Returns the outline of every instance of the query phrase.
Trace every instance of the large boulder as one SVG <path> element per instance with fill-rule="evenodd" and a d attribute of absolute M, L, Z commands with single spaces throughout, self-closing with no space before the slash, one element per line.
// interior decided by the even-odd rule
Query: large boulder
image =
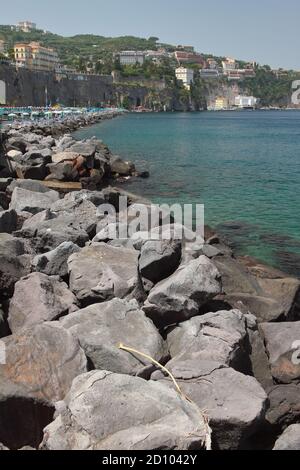
<path fill-rule="evenodd" d="M 47 168 L 47 164 L 51 162 L 51 150 L 48 148 L 44 149 L 32 149 L 22 156 L 21 161 L 16 164 L 16 171 L 19 178 L 28 179 L 39 180 L 43 180 L 46 176 L 48 172 Z"/>
<path fill-rule="evenodd" d="M 238 308 L 245 312 L 250 312 L 256 316 L 259 322 L 286 321 L 293 321 L 300 318 L 300 282 L 298 279 L 281 277 L 278 273 L 276 278 L 274 274 L 268 274 L 265 268 L 263 277 L 261 274 L 262 270 L 257 271 L 248 269 L 248 267 L 231 257 L 225 256 L 214 258 L 214 261 L 222 277 L 222 282 L 224 294 L 221 299 L 226 302 L 233 308 Z"/>
<path fill-rule="evenodd" d="M 144 310 L 159 328 L 181 322 L 199 314 L 200 307 L 206 303 L 222 291 L 219 280 L 219 273 L 217 269 L 208 258 L 201 256 L 200 258 L 180 267 L 172 276 L 156 285 L 151 291 L 149 296 L 144 306 Z"/>
<path fill-rule="evenodd" d="M 97 208 L 93 203 L 86 199 L 82 199 L 72 200 L 69 198 L 65 198 L 57 201 L 51 206 L 51 211 L 52 213 L 64 216 L 64 214 L 74 219 L 73 225 L 85 231 L 89 234 L 91 238 L 95 235 L 98 218 L 97 213 Z"/>
<path fill-rule="evenodd" d="M 294 424 L 299 423 L 300 417 L 300 386 L 295 384 L 288 385 L 278 385 L 274 386 L 268 391 L 269 405 L 268 410 L 266 415 L 266 419 L 270 426 L 278 433 L 278 429 L 283 430 L 288 426 Z"/>
<path fill-rule="evenodd" d="M 96 152 L 97 147 L 96 143 L 91 140 L 88 141 L 82 142 L 77 142 L 72 145 L 68 150 L 67 148 L 67 152 L 73 152 L 85 157 L 85 158 L 90 159 L 88 158 L 93 158 Z"/>
<path fill-rule="evenodd" d="M 78 340 L 85 353 L 95 368 L 120 373 L 141 376 L 152 363 L 148 360 L 130 353 L 120 350 L 118 346 L 122 343 L 147 355 L 160 362 L 164 360 L 166 353 L 164 342 L 153 324 L 140 309 L 136 301 L 127 301 L 119 299 L 115 299 L 101 304 L 95 304 L 66 317 L 61 320 L 62 325 L 70 331 Z"/>
<path fill-rule="evenodd" d="M 64 279 L 68 274 L 68 267 L 67 263 L 68 259 L 71 255 L 80 251 L 79 246 L 71 242 L 66 241 L 53 250 L 43 254 L 37 256 L 33 259 L 32 264 L 33 270 L 39 272 L 43 273 L 49 276 L 59 276 Z"/>
<path fill-rule="evenodd" d="M 248 336 L 247 327 L 247 318 L 238 310 L 222 311 L 215 313 L 209 313 L 199 317 L 195 317 L 179 325 L 167 334 L 167 344 L 172 358 L 188 359 L 193 354 L 197 356 L 198 360 L 209 360 L 221 363 L 233 367 L 246 373 L 249 366 Z"/>
<path fill-rule="evenodd" d="M 52 191 L 52 190 L 40 182 L 35 180 L 28 180 L 16 179 L 11 181 L 7 188 L 7 193 L 11 195 L 16 187 L 17 188 L 40 193 L 48 193 Z"/>
<path fill-rule="evenodd" d="M 170 241 L 166 240 L 164 241 L 148 241 L 142 246 L 140 259 L 139 260 L 139 269 L 142 276 L 155 284 L 159 282 L 173 274 L 179 266 L 182 254 L 182 249 L 180 241 Z"/>
<path fill-rule="evenodd" d="M 287 323 L 271 323 L 261 324 L 260 328 L 263 336 L 271 368 L 271 372 L 274 379 L 279 383 L 284 383 L 286 384 L 294 382 L 300 384 L 300 322 Z"/>
<path fill-rule="evenodd" d="M 28 445 L 37 449 L 42 439 L 43 430 L 53 419 L 54 410 L 53 403 L 62 400 L 71 387 L 72 382 L 75 377 L 87 371 L 87 367 L 85 355 L 72 335 L 56 323 L 46 324 L 48 323 L 22 331 L 21 335 L 14 335 L 3 339 L 6 350 L 6 365 L 0 365 L 0 440 L 8 447 L 14 451 Z"/>
<path fill-rule="evenodd" d="M 55 191 L 51 191 L 44 193 L 40 193 L 16 187 L 13 192 L 11 201 L 10 208 L 16 211 L 17 213 L 22 212 L 29 212 L 35 214 L 49 208 L 55 201 L 59 200 L 59 194 Z"/>
<path fill-rule="evenodd" d="M 128 296 L 134 289 L 137 284 L 138 274 L 137 276 L 138 253 L 132 250 L 121 248 L 116 248 L 102 243 L 84 247 L 79 253 L 74 254 L 69 258 L 68 263 L 70 278 L 70 287 L 83 306 L 103 301 L 109 300 L 115 297 L 124 298 Z"/>
<path fill-rule="evenodd" d="M 206 429 L 205 424 L 200 414 L 196 413 L 193 405 L 179 397 L 177 392 L 161 384 L 126 375 L 120 375 L 105 371 L 95 371 L 83 375 L 74 380 L 71 390 L 64 402 L 58 405 L 56 420 L 45 429 L 44 439 L 42 447 L 49 450 L 152 450 L 158 449 L 171 450 L 179 450 L 200 449 L 204 446 Z"/>
<path fill-rule="evenodd" d="M 132 175 L 135 171 L 135 166 L 132 162 L 128 162 L 121 159 L 120 157 L 116 156 L 112 156 L 110 160 L 110 165 L 112 174 L 117 174 L 121 176 L 128 176 Z"/>
<path fill-rule="evenodd" d="M 8 322 L 12 333 L 16 333 L 24 328 L 49 321 L 54 321 L 67 314 L 76 310 L 76 298 L 68 289 L 66 284 L 44 274 L 35 272 L 25 277 L 16 283 L 13 296 L 10 303 Z"/>
<path fill-rule="evenodd" d="M 5 233 L 0 234 L 0 300 L 6 300 L 12 296 L 15 283 L 22 277 L 30 273 L 31 256 L 27 251 L 24 241 Z"/>
<path fill-rule="evenodd" d="M 300 424 L 296 424 L 288 427 L 276 442 L 273 450 L 276 451 L 299 451 L 300 449 Z"/>
<path fill-rule="evenodd" d="M 10 233 L 14 232 L 17 228 L 18 221 L 18 217 L 16 211 L 14 210 L 9 210 L 1 212 L 0 213 L 0 233 Z"/>
<path fill-rule="evenodd" d="M 15 233 L 16 236 L 29 239 L 34 249 L 37 253 L 45 253 L 51 251 L 59 246 L 63 243 L 68 241 L 82 247 L 89 241 L 89 237 L 86 231 L 81 228 L 79 224 L 77 224 L 73 214 L 64 212 L 60 213 L 55 213 L 49 210 L 46 210 L 34 216 L 23 224 L 22 229 Z"/>
<path fill-rule="evenodd" d="M 233 450 L 245 448 L 248 440 L 260 427 L 264 423 L 264 419 L 267 402 L 267 396 L 262 388 L 254 378 L 242 374 L 217 362 L 192 357 L 187 360 L 177 360 L 165 366 L 172 374 L 185 395 L 195 403 L 200 410 L 205 410 L 212 430 L 213 444 L 215 449 L 222 450 Z M 154 378 L 158 379 L 172 387 L 172 382 L 169 377 L 164 379 L 162 373 L 156 373 Z"/>
<path fill-rule="evenodd" d="M 24 330 L 18 334 L 2 339 L 6 350 L 6 364 L 0 365 L 0 403 L 12 396 L 37 399 L 52 403 L 62 400 L 71 387 L 72 382 L 75 377 L 87 371 L 87 363 L 85 355 L 75 338 L 69 332 L 56 322 L 37 325 Z"/>

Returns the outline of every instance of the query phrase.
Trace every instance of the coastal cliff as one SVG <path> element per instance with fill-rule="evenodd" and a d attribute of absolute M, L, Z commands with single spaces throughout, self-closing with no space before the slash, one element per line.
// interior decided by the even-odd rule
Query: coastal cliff
<path fill-rule="evenodd" d="M 300 371 L 296 345 L 300 332 L 300 281 L 250 259 L 238 259 L 214 231 L 206 227 L 204 240 L 198 235 L 191 241 L 182 226 L 184 237 L 176 237 L 178 226 L 170 213 L 159 210 L 157 234 L 169 233 L 170 237 L 147 237 L 143 231 L 120 238 L 124 213 L 131 222 L 137 221 L 139 212 L 149 209 L 152 204 L 130 194 L 126 208 L 120 207 L 120 196 L 129 196 L 120 189 L 109 186 L 105 173 L 117 178 L 136 174 L 132 164 L 114 156 L 102 142 L 94 138 L 78 142 L 68 133 L 80 126 L 91 124 L 93 120 L 81 117 L 50 125 L 36 123 L 29 127 L 13 125 L 4 129 L 2 159 L 10 164 L 4 165 L 0 186 L 0 352 L 0 448 L 17 449 L 27 447 L 51 450 L 156 450 L 196 450 L 213 448 L 217 450 L 266 449 L 298 446 L 299 441 Z M 27 179 L 23 172 L 38 171 L 45 165 L 58 165 L 57 173 L 75 171 L 78 182 L 85 183 L 85 188 L 71 191 L 66 180 L 56 186 L 64 192 L 55 191 L 54 180 Z M 80 172 L 98 169 L 103 177 L 95 181 Z M 103 204 L 115 208 L 116 219 L 100 210 Z M 17 172 L 22 172 L 22 178 L 15 178 Z"/>

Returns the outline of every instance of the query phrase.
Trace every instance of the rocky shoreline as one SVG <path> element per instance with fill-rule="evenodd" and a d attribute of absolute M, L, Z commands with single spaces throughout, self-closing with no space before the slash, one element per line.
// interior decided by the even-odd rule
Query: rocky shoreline
<path fill-rule="evenodd" d="M 114 156 L 102 142 L 96 139 L 76 142 L 69 134 L 79 127 L 97 122 L 100 116 L 93 116 L 94 122 L 82 117 L 50 126 L 37 123 L 25 129 L 14 126 L 4 129 L 2 136 L 2 167 L 0 175 L 0 336 L 0 449 L 83 450 L 193 450 L 209 448 L 225 450 L 250 449 L 300 449 L 300 281 L 247 258 L 237 258 L 215 233 L 206 226 L 205 242 L 182 240 L 145 240 L 142 232 L 123 239 L 111 236 L 111 224 L 121 225 L 98 213 L 101 204 L 111 204 L 119 214 L 122 190 L 108 185 L 113 181 L 138 174 L 133 165 Z M 176 225 L 169 214 L 162 213 L 157 230 L 174 232 Z M 126 212 L 132 220 L 132 213 L 150 204 L 130 195 Z"/>

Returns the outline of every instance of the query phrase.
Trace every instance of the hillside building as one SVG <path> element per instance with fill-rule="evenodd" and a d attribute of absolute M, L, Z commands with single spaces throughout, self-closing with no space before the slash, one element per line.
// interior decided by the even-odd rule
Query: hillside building
<path fill-rule="evenodd" d="M 190 90 L 191 84 L 193 83 L 194 79 L 194 71 L 191 69 L 183 67 L 180 67 L 175 70 L 177 80 L 182 82 L 185 88 L 189 90 Z"/>
<path fill-rule="evenodd" d="M 118 55 L 121 65 L 134 65 L 138 64 L 143 65 L 145 60 L 145 53 L 142 51 L 123 51 L 118 54 Z"/>
<path fill-rule="evenodd" d="M 32 31 L 37 29 L 37 24 L 30 21 L 21 21 L 16 25 L 16 29 L 23 32 L 28 33 Z"/>
<path fill-rule="evenodd" d="M 37 42 L 32 42 L 27 44 L 25 43 L 16 43 L 14 47 L 14 52 L 16 64 L 19 67 L 23 67 L 28 68 L 33 70 L 46 71 L 53 71 L 58 67 L 59 63 L 59 58 L 57 53 L 54 49 L 45 47 Z"/>

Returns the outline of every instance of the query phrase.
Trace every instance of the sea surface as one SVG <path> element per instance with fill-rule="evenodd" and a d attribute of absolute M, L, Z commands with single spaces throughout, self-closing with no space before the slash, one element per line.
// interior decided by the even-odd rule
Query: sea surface
<path fill-rule="evenodd" d="M 85 138 L 95 135 L 106 143 L 117 154 L 136 163 L 138 169 L 150 170 L 150 179 L 134 179 L 123 185 L 127 190 L 138 193 L 158 203 L 201 203 L 205 205 L 206 223 L 216 228 L 232 244 L 236 254 L 253 256 L 300 278 L 300 111 L 241 111 L 233 112 L 171 113 L 129 114 L 77 132 L 76 138 Z"/>

